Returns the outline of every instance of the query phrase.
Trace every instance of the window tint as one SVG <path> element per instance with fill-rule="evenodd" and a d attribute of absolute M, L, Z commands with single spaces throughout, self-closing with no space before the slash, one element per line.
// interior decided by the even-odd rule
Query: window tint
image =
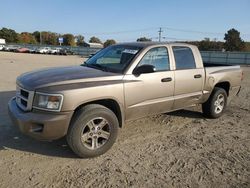
<path fill-rule="evenodd" d="M 192 50 L 190 48 L 186 47 L 173 47 L 173 51 L 175 59 L 176 67 L 177 71 L 179 69 L 192 69 L 196 68 L 196 66 Z"/>
<path fill-rule="evenodd" d="M 144 55 L 144 56 L 141 60 L 138 66 L 147 64 L 149 65 L 153 65 L 155 67 L 155 71 L 160 71 L 169 70 L 169 60 L 167 48 L 163 47 L 159 47 L 151 49 Z"/>

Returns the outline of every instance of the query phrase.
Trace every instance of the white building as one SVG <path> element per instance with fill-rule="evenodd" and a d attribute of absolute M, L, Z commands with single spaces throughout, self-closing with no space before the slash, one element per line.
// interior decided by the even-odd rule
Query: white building
<path fill-rule="evenodd" d="M 97 43 L 84 42 L 83 46 L 85 47 L 96 48 L 103 48 L 103 44 Z"/>
<path fill-rule="evenodd" d="M 0 38 L 0 44 L 5 45 L 6 43 L 5 39 Z"/>

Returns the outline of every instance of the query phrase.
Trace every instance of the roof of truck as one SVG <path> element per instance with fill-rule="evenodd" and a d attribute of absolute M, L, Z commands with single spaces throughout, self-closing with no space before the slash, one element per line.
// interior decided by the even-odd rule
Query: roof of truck
<path fill-rule="evenodd" d="M 123 45 L 134 46 L 143 47 L 143 48 L 151 46 L 160 45 L 176 45 L 195 46 L 190 44 L 185 43 L 169 42 L 130 42 L 126 43 L 120 43 L 116 45 Z"/>

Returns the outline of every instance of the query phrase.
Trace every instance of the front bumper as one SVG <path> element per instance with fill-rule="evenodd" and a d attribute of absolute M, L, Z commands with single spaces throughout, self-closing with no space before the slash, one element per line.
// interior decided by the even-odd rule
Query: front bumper
<path fill-rule="evenodd" d="M 21 132 L 39 140 L 55 140 L 60 138 L 66 135 L 71 118 L 73 114 L 73 111 L 69 112 L 52 113 L 39 111 L 24 112 L 18 107 L 16 103 L 15 98 L 13 98 L 9 101 L 8 106 L 8 108 L 9 114 L 14 124 L 18 126 Z"/>

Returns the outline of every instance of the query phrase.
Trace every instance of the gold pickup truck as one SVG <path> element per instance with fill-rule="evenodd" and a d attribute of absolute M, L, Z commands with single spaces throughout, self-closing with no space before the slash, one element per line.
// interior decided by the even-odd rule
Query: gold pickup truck
<path fill-rule="evenodd" d="M 110 46 L 100 51 L 81 65 L 77 66 L 58 68 L 52 68 L 44 70 L 26 73 L 18 77 L 16 82 L 17 86 L 16 96 L 9 103 L 9 113 L 13 121 L 23 133 L 41 140 L 55 140 L 66 135 L 69 146 L 79 157 L 94 157 L 102 154 L 112 147 L 117 137 L 119 128 L 127 121 L 155 114 L 173 111 L 194 105 L 201 104 L 204 115 L 210 118 L 217 118 L 221 116 L 230 100 L 239 92 L 242 78 L 242 71 L 239 66 L 230 66 L 215 64 L 207 64 L 203 62 L 198 48 L 194 45 L 175 43 L 127 43 Z"/>

